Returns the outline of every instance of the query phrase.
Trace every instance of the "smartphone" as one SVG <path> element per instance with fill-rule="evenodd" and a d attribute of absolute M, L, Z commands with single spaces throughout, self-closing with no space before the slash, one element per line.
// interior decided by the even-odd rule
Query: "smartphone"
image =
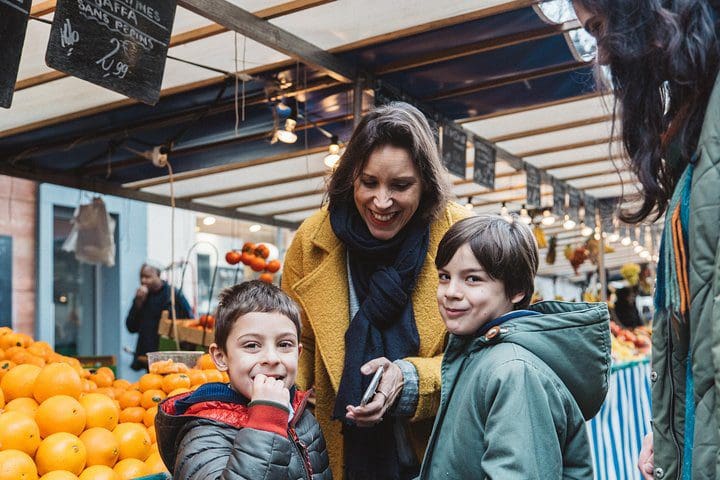
<path fill-rule="evenodd" d="M 381 378 L 384 371 L 384 367 L 380 366 L 376 371 L 368 387 L 364 393 L 361 400 L 360 405 L 361 407 L 369 403 L 372 398 L 375 394 L 379 383 Z"/>

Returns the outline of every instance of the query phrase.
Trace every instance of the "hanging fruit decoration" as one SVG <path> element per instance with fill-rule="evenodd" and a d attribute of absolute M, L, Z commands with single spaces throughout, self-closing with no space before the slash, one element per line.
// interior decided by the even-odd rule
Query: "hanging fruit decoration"
<path fill-rule="evenodd" d="M 263 243 L 255 244 L 247 241 L 243 246 L 240 252 L 233 250 L 227 252 L 225 257 L 228 264 L 234 265 L 240 262 L 248 266 L 255 272 L 264 272 L 257 278 L 268 283 L 273 283 L 274 274 L 280 270 L 281 266 L 280 261 L 276 259 L 268 260 L 270 256 L 277 256 L 277 249 L 273 246 L 269 246 Z"/>
<path fill-rule="evenodd" d="M 547 265 L 553 265 L 556 259 L 557 241 L 557 236 L 553 236 L 550 238 L 546 260 Z"/>
<path fill-rule="evenodd" d="M 543 228 L 538 224 L 536 224 L 533 229 L 534 236 L 535 236 L 538 248 L 540 249 L 548 247 L 548 243 Z"/>
<path fill-rule="evenodd" d="M 232 250 L 227 252 L 225 256 L 226 262 L 231 265 L 235 265 L 241 262 L 241 253 L 236 250 Z"/>

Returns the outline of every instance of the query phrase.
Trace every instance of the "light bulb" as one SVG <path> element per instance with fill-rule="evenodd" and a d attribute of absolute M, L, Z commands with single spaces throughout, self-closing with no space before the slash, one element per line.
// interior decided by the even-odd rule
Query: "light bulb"
<path fill-rule="evenodd" d="M 619 240 L 620 236 L 618 232 L 613 232 L 608 236 L 608 240 L 612 243 L 616 242 Z"/>
<path fill-rule="evenodd" d="M 216 223 L 216 218 L 213 216 L 208 216 L 203 219 L 203 224 L 207 226 L 210 226 Z"/>
<path fill-rule="evenodd" d="M 297 122 L 292 118 L 287 118 L 285 124 L 285 128 L 277 130 L 276 135 L 278 140 L 284 143 L 295 143 L 297 140 L 297 136 L 294 132 L 295 127 Z"/>
<path fill-rule="evenodd" d="M 644 250 L 644 248 L 643 246 L 638 244 L 634 246 L 633 251 L 638 254 Z"/>
<path fill-rule="evenodd" d="M 254 233 L 259 231 L 263 228 L 262 227 L 260 224 L 254 224 L 249 227 L 249 231 Z"/>
<path fill-rule="evenodd" d="M 340 158 L 340 147 L 338 141 L 338 137 L 334 135 L 332 137 L 331 143 L 328 148 L 328 154 L 324 158 L 324 164 L 331 169 L 335 167 Z"/>
<path fill-rule="evenodd" d="M 623 246 L 627 246 L 631 245 L 632 242 L 629 236 L 624 236 L 620 242 Z"/>
<path fill-rule="evenodd" d="M 592 234 L 593 233 L 593 229 L 585 224 L 584 222 L 581 222 L 581 235 L 584 236 L 588 236 Z"/>
<path fill-rule="evenodd" d="M 564 216 L 563 228 L 567 230 L 570 230 L 574 228 L 576 224 L 569 216 L 570 215 L 566 214 Z"/>
<path fill-rule="evenodd" d="M 532 223 L 532 219 L 529 215 L 527 210 L 523 204 L 523 207 L 521 208 L 519 218 L 521 222 L 527 225 L 531 224 Z"/>
<path fill-rule="evenodd" d="M 556 219 L 554 215 L 548 210 L 544 210 L 542 216 L 542 218 L 541 223 L 546 226 L 550 226 L 554 224 Z"/>

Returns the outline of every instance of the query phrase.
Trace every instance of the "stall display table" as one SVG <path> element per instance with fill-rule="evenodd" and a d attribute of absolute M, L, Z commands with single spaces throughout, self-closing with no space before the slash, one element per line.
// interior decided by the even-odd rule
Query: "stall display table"
<path fill-rule="evenodd" d="M 598 414 L 587 423 L 596 480 L 642 480 L 637 464 L 643 438 L 651 429 L 650 421 L 651 415 L 650 364 L 649 359 L 613 365 L 609 380 L 609 389 L 606 400 Z"/>

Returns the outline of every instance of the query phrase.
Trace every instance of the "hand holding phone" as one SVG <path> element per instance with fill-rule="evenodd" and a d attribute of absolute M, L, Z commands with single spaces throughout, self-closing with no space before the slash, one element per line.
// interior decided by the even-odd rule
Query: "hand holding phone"
<path fill-rule="evenodd" d="M 376 371 L 368 387 L 364 393 L 361 400 L 360 405 L 362 407 L 369 403 L 376 393 L 379 383 L 384 371 L 384 367 L 380 366 Z"/>

